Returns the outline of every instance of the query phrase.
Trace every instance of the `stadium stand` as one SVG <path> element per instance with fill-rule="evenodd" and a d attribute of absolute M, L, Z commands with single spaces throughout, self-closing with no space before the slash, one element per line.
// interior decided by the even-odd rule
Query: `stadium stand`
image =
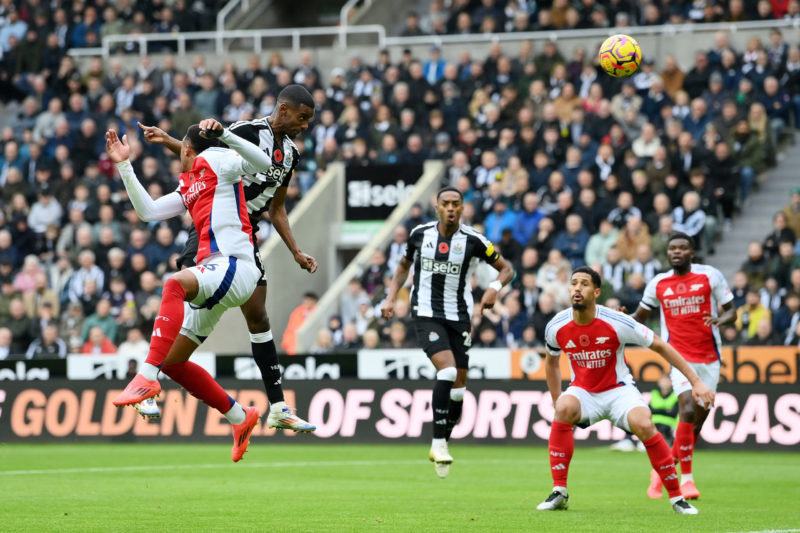
<path fill-rule="evenodd" d="M 132 2 L 105 3 L 101 14 L 91 3 L 75 3 L 3 2 L 0 8 L 0 93 L 6 105 L 0 139 L 0 357 L 34 357 L 84 351 L 104 353 L 149 336 L 158 306 L 161 280 L 168 276 L 187 234 L 187 218 L 149 225 L 138 219 L 103 148 L 103 131 L 109 127 L 127 133 L 136 156 L 134 166 L 151 194 L 159 195 L 174 188 L 175 160 L 138 137 L 137 120 L 177 134 L 209 114 L 228 122 L 270 114 L 279 90 L 291 82 L 308 86 L 317 104 L 315 124 L 298 144 L 304 153 L 286 204 L 294 207 L 334 161 L 356 166 L 441 160 L 447 165 L 446 182 L 465 193 L 465 221 L 486 231 L 518 273 L 513 286 L 475 328 L 478 345 L 540 346 L 544 324 L 563 303 L 569 268 L 586 263 L 601 269 L 608 286 L 628 308 L 640 297 L 643 284 L 662 268 L 665 234 L 677 228 L 697 237 L 702 255 L 708 257 L 778 158 L 800 120 L 800 50 L 775 28 L 738 50 L 721 31 L 712 49 L 698 52 L 685 72 L 671 56 L 660 65 L 647 60 L 635 76 L 622 82 L 602 75 L 585 49 L 564 58 L 556 43 L 523 43 L 517 56 L 508 55 L 494 42 L 484 56 L 446 62 L 435 45 L 426 57 L 380 51 L 374 65 L 357 58 L 322 73 L 309 53 L 286 65 L 278 51 L 212 71 L 199 54 L 188 69 L 178 68 L 172 41 L 150 43 L 148 51 L 162 55 L 141 57 L 136 68 L 126 69 L 118 58 L 95 57 L 80 66 L 67 50 L 96 46 L 103 35 L 184 32 L 199 29 L 197 22 L 212 19 L 221 2 L 152 2 L 152 9 L 136 11 Z M 540 30 L 800 17 L 798 2 L 689 2 L 666 10 L 626 1 L 557 1 L 536 11 L 526 1 L 437 1 L 403 33 L 417 35 Z M 798 300 L 789 295 L 800 294 L 799 188 L 760 253 L 754 248 L 743 269 L 739 331 L 730 332 L 730 342 L 770 339 L 795 344 L 800 334 Z M 315 352 L 352 351 L 361 346 L 407 346 L 410 333 L 402 304 L 389 324 L 377 312 L 404 233 L 433 214 L 421 204 L 398 232 L 398 242 L 375 254 L 360 278 L 354 279 L 328 334 L 320 332 Z M 139 52 L 134 38 L 113 50 L 122 55 Z M 752 317 L 768 313 L 773 318 L 770 333 Z M 272 233 L 266 217 L 258 235 L 263 241 Z"/>

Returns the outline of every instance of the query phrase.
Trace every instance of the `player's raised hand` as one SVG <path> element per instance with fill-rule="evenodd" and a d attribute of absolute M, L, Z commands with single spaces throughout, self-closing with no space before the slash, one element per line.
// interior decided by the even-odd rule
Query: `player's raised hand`
<path fill-rule="evenodd" d="M 137 122 L 138 127 L 142 130 L 145 141 L 150 143 L 157 144 L 164 144 L 170 137 L 166 132 L 159 128 L 155 126 L 144 126 L 141 122 Z"/>
<path fill-rule="evenodd" d="M 316 259 L 309 255 L 299 251 L 294 257 L 295 260 L 301 268 L 307 271 L 312 274 L 317 271 L 318 265 Z"/>
<path fill-rule="evenodd" d="M 706 326 L 718 326 L 720 323 L 719 317 L 714 317 L 710 312 L 706 311 L 703 314 L 703 321 Z"/>
<path fill-rule="evenodd" d="M 205 138 L 217 138 L 221 136 L 224 129 L 221 123 L 214 119 L 209 118 L 201 120 L 199 124 L 200 131 L 200 135 Z"/>
<path fill-rule="evenodd" d="M 108 130 L 106 134 L 106 150 L 111 160 L 115 163 L 120 163 L 130 158 L 130 148 L 127 142 L 127 135 L 123 136 L 121 142 L 115 130 Z"/>
<path fill-rule="evenodd" d="M 713 391 L 701 381 L 698 381 L 692 388 L 692 396 L 697 404 L 709 409 L 714 405 L 715 396 Z"/>
<path fill-rule="evenodd" d="M 393 317 L 394 309 L 394 301 L 387 298 L 384 302 L 381 308 L 381 313 L 384 318 L 388 320 Z"/>

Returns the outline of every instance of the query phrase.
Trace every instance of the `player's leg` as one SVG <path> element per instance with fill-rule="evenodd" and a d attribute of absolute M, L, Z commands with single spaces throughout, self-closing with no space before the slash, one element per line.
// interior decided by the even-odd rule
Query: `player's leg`
<path fill-rule="evenodd" d="M 298 432 L 308 432 L 315 431 L 316 427 L 297 416 L 292 408 L 285 404 L 282 386 L 282 378 L 278 361 L 277 352 L 266 309 L 267 286 L 263 274 L 252 296 L 240 308 L 245 318 L 250 335 L 253 357 L 260 371 L 270 405 L 270 414 L 267 420 L 269 427 L 279 429 L 289 429 Z"/>
<path fill-rule="evenodd" d="M 628 411 L 626 418 L 628 429 L 636 435 L 643 442 L 652 466 L 659 476 L 663 485 L 667 490 L 673 510 L 681 514 L 697 514 L 697 510 L 689 504 L 682 496 L 674 459 L 670 449 L 663 437 L 657 430 L 652 420 L 651 412 L 646 405 L 637 405 Z"/>
<path fill-rule="evenodd" d="M 588 393 L 576 387 L 570 387 L 567 392 L 561 394 L 556 403 L 554 420 L 552 424 L 548 444 L 549 457 L 553 484 L 553 490 L 546 500 L 537 506 L 537 510 L 564 510 L 568 508 L 568 502 L 567 481 L 569 468 L 574 450 L 574 443 L 573 426 L 588 416 L 589 409 L 582 409 L 584 403 L 590 400 Z"/>
<path fill-rule="evenodd" d="M 450 391 L 450 399 L 448 405 L 448 414 L 445 439 L 449 442 L 453 428 L 457 425 L 460 420 L 463 409 L 463 399 L 466 391 L 467 379 L 467 375 L 469 367 L 469 356 L 467 352 L 471 345 L 471 341 L 470 326 L 466 324 L 448 324 L 448 333 L 456 364 L 457 374 L 456 379 Z"/>
<path fill-rule="evenodd" d="M 197 297 L 200 287 L 199 276 L 190 269 L 173 274 L 164 285 L 162 292 L 162 301 L 154 324 L 149 353 L 140 371 L 126 387 L 124 391 L 113 400 L 114 405 L 121 406 L 135 404 L 159 394 L 161 390 L 160 385 L 157 380 L 158 372 L 179 332 L 184 318 L 184 302 L 193 300 Z"/>

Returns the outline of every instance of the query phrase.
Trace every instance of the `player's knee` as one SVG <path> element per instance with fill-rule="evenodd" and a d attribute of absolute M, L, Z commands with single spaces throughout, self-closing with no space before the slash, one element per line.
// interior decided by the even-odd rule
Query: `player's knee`
<path fill-rule="evenodd" d="M 466 387 L 461 387 L 457 388 L 453 387 L 450 392 L 450 399 L 454 401 L 463 401 L 464 395 L 465 395 Z"/>
<path fill-rule="evenodd" d="M 579 421 L 580 414 L 579 411 L 579 405 L 572 402 L 557 402 L 555 410 L 555 420 L 564 423 L 574 424 Z"/>
<path fill-rule="evenodd" d="M 269 320 L 265 312 L 262 316 L 254 319 L 247 318 L 247 324 L 250 334 L 260 334 L 269 332 L 271 329 Z"/>
<path fill-rule="evenodd" d="M 162 296 L 174 296 L 183 299 L 188 291 L 188 287 L 185 287 L 183 283 L 174 277 L 170 277 L 165 283 L 162 290 Z"/>
<path fill-rule="evenodd" d="M 457 369 L 454 367 L 447 367 L 437 371 L 436 376 L 437 380 L 455 382 L 457 375 Z"/>

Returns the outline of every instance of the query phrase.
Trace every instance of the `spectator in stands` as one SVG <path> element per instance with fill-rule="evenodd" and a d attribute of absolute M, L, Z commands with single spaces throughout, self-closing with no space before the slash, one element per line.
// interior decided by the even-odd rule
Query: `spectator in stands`
<path fill-rule="evenodd" d="M 749 289 L 749 284 L 747 276 L 744 272 L 740 270 L 733 274 L 733 281 L 731 285 L 731 290 L 734 298 L 733 300 L 734 306 L 738 308 L 745 304 L 746 299 L 746 295 Z"/>
<path fill-rule="evenodd" d="M 573 269 L 584 265 L 584 257 L 589 239 L 589 234 L 583 226 L 582 218 L 577 214 L 571 214 L 566 217 L 566 225 L 565 229 L 558 233 L 553 244 L 553 248 L 559 250 L 567 260 L 569 260 Z"/>
<path fill-rule="evenodd" d="M 65 358 L 68 351 L 67 343 L 62 339 L 58 337 L 58 326 L 55 324 L 49 324 L 42 329 L 41 336 L 31 342 L 25 354 L 26 359 L 42 359 Z"/>
<path fill-rule="evenodd" d="M 399 226 L 395 228 L 392 241 L 384 252 L 384 256 L 386 257 L 386 266 L 388 270 L 393 273 L 397 266 L 404 252 L 406 243 L 408 236 L 408 230 L 403 226 Z"/>
<path fill-rule="evenodd" d="M 763 248 L 766 256 L 771 259 L 777 256 L 780 243 L 787 241 L 793 244 L 796 240 L 796 236 L 793 230 L 787 226 L 787 217 L 784 211 L 780 211 L 773 216 L 773 231 L 766 236 L 763 244 Z"/>
<path fill-rule="evenodd" d="M 387 342 L 383 346 L 384 348 L 397 349 L 404 349 L 413 348 L 414 346 L 413 342 L 407 337 L 407 328 L 404 322 L 400 321 L 393 321 L 389 327 L 389 334 Z M 369 329 L 364 335 L 364 340 L 366 345 L 367 334 L 375 329 Z"/>
<path fill-rule="evenodd" d="M 54 315 L 59 316 L 60 312 L 60 302 L 57 294 L 48 287 L 48 280 L 46 272 L 38 272 L 34 278 L 34 289 L 23 295 L 23 302 L 27 316 L 32 319 L 36 316 L 37 308 L 46 303 L 52 306 Z"/>
<path fill-rule="evenodd" d="M 757 333 L 759 323 L 763 318 L 771 322 L 771 311 L 762 304 L 759 295 L 756 291 L 751 289 L 747 292 L 745 304 L 737 309 L 737 314 L 736 327 L 741 333 L 745 339 L 753 338 Z"/>
<path fill-rule="evenodd" d="M 784 208 L 782 212 L 786 217 L 787 227 L 793 231 L 796 237 L 800 238 L 800 187 L 794 187 L 791 192 L 791 202 Z M 3 247 L 2 236 L 2 231 L 0 231 L 0 254 L 2 254 Z"/>
<path fill-rule="evenodd" d="M 789 288 L 791 272 L 795 269 L 800 268 L 800 255 L 794 253 L 795 245 L 793 240 L 791 241 L 780 241 L 778 248 L 778 253 L 772 260 L 768 271 L 768 275 L 777 281 L 777 285 L 783 289 Z"/>
<path fill-rule="evenodd" d="M 95 263 L 95 254 L 90 250 L 84 250 L 79 253 L 78 257 L 79 269 L 73 275 L 70 280 L 68 294 L 69 300 L 73 302 L 77 302 L 84 296 L 85 284 L 87 280 L 93 281 L 97 287 L 103 287 L 104 283 L 104 273 Z"/>
<path fill-rule="evenodd" d="M 763 286 L 769 265 L 768 261 L 764 254 L 762 245 L 758 242 L 751 242 L 748 247 L 748 253 L 747 260 L 741 264 L 740 269 L 747 277 L 749 287 L 754 290 L 758 290 Z"/>
<path fill-rule="evenodd" d="M 773 315 L 773 329 L 779 340 L 778 344 L 789 344 L 793 334 L 797 329 L 800 322 L 800 296 L 796 293 L 788 293 L 785 298 L 783 303 L 779 309 Z"/>
<path fill-rule="evenodd" d="M 296 355 L 296 334 L 307 318 L 313 311 L 316 307 L 318 299 L 317 295 L 312 292 L 306 292 L 302 298 L 302 303 L 291 312 L 288 323 L 282 339 L 281 345 L 288 355 Z"/>
<path fill-rule="evenodd" d="M 650 240 L 651 240 L 647 226 L 643 224 L 641 218 L 635 217 L 630 217 L 620 232 L 617 237 L 616 247 L 624 260 L 629 263 L 637 258 L 637 251 L 639 246 L 643 245 L 650 246 Z"/>
<path fill-rule="evenodd" d="M 13 340 L 13 335 L 10 329 L 6 327 L 0 327 L 0 360 L 10 359 L 14 354 L 11 347 Z"/>
<path fill-rule="evenodd" d="M 20 355 L 24 353 L 34 338 L 31 334 L 32 326 L 32 322 L 25 312 L 24 304 L 19 298 L 15 298 L 10 301 L 8 319 L 4 321 L 4 326 L 9 329 L 13 337 L 11 344 L 11 353 Z"/>
<path fill-rule="evenodd" d="M 81 335 L 84 340 L 88 339 L 90 330 L 95 327 L 99 327 L 107 338 L 112 339 L 116 338 L 117 328 L 117 322 L 111 314 L 111 304 L 107 299 L 102 299 L 97 302 L 95 312 L 87 317 L 84 323 L 81 331 Z"/>
<path fill-rule="evenodd" d="M 707 216 L 701 207 L 701 199 L 699 194 L 694 191 L 690 191 L 683 195 L 682 205 L 675 208 L 672 213 L 673 219 L 673 230 L 684 233 L 694 238 L 699 246 L 698 240 L 702 237 L 702 232 L 705 226 Z M 701 170 L 698 175 L 703 175 Z"/>
<path fill-rule="evenodd" d="M 653 252 L 650 244 L 642 243 L 636 247 L 636 256 L 634 260 L 630 262 L 630 270 L 631 274 L 641 274 L 645 284 L 650 282 L 655 276 L 662 271 L 662 265 L 659 260 L 653 257 Z"/>
<path fill-rule="evenodd" d="M 405 221 L 404 225 L 406 229 L 409 233 L 418 225 L 423 224 L 431 219 L 424 213 L 421 203 L 416 203 L 412 205 L 409 215 L 409 218 Z"/>
<path fill-rule="evenodd" d="M 608 250 L 605 261 L 600 266 L 602 276 L 603 280 L 610 284 L 614 291 L 618 291 L 622 289 L 626 277 L 629 271 L 629 264 L 625 261 L 616 245 Z"/>
<path fill-rule="evenodd" d="M 117 348 L 105 335 L 102 328 L 98 327 L 92 327 L 88 334 L 88 339 L 80 348 L 78 353 L 85 354 L 113 354 L 117 353 Z"/>
<path fill-rule="evenodd" d="M 757 324 L 755 335 L 748 339 L 745 343 L 745 345 L 752 346 L 778 346 L 782 345 L 782 339 L 774 332 L 770 318 L 765 317 L 760 319 Z"/>

